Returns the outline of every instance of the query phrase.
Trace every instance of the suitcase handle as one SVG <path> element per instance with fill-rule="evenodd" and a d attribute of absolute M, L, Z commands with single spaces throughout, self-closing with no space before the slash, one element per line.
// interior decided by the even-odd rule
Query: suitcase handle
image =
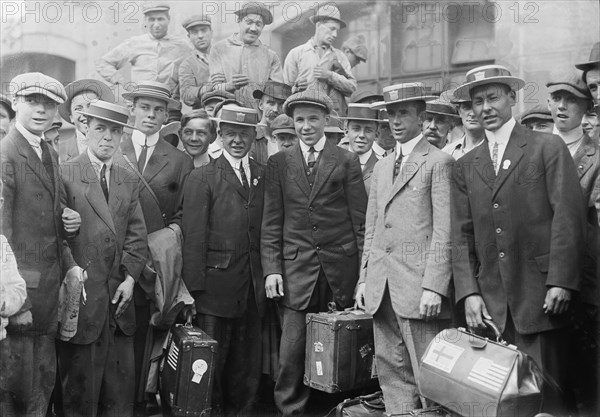
<path fill-rule="evenodd" d="M 505 345 L 508 343 L 504 340 L 500 331 L 496 324 L 490 319 L 483 318 L 482 320 L 485 325 L 490 329 L 493 331 L 495 338 L 497 343 Z M 473 332 L 470 327 L 468 330 L 468 332 L 476 336 L 478 335 Z"/>
<path fill-rule="evenodd" d="M 191 310 L 192 309 L 186 309 L 185 314 L 185 327 L 192 327 L 192 324 L 193 314 Z"/>

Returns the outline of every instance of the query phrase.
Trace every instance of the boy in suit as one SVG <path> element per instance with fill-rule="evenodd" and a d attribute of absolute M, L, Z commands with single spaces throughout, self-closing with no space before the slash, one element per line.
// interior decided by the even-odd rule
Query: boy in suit
<path fill-rule="evenodd" d="M 133 335 L 135 331 L 135 310 L 132 302 L 134 285 L 147 261 L 147 235 L 139 200 L 139 180 L 114 161 L 113 157 L 119 146 L 123 129 L 127 124 L 129 113 L 127 108 L 103 101 L 97 101 L 79 113 L 86 117 L 88 146 L 85 152 L 62 165 L 62 176 L 68 200 L 82 216 L 83 226 L 71 243 L 74 258 L 78 264 L 85 265 L 88 278 L 84 283 L 87 299 L 80 302 L 77 332 L 71 339 L 58 341 L 59 367 L 62 382 L 63 402 L 65 416 L 96 416 L 99 408 L 113 415 L 133 415 L 134 385 Z"/>

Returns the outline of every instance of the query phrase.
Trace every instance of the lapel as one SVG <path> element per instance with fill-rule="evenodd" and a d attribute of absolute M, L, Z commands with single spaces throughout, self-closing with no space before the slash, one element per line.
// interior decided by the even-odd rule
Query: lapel
<path fill-rule="evenodd" d="M 333 145 L 329 141 L 325 141 L 325 145 L 319 158 L 316 177 L 309 198 L 309 204 L 312 202 L 338 164 L 338 150 L 337 146 Z"/>
<path fill-rule="evenodd" d="M 376 156 L 375 152 L 372 152 L 370 157 L 365 165 L 363 173 L 363 179 L 364 181 L 371 177 L 372 174 L 376 163 L 378 162 L 377 156 Z"/>
<path fill-rule="evenodd" d="M 75 131 L 74 135 L 69 138 L 67 142 L 66 155 L 66 160 L 69 160 L 78 156 L 79 152 L 77 144 L 77 134 Z"/>
<path fill-rule="evenodd" d="M 40 180 L 43 185 L 50 193 L 53 197 L 54 201 L 55 192 L 58 188 L 58 174 L 56 164 L 53 157 L 53 167 L 55 180 L 53 184 L 48 175 L 42 162 L 25 137 L 14 127 L 15 135 L 16 135 L 15 140 L 19 153 L 24 157 L 29 167 Z"/>
<path fill-rule="evenodd" d="M 260 181 L 265 181 L 262 177 L 262 171 L 260 165 L 252 159 L 249 159 L 250 169 L 251 173 L 251 177 L 249 180 L 250 192 L 249 199 L 249 203 L 252 203 L 256 194 L 256 188 L 260 185 Z M 256 186 L 253 184 L 256 183 Z"/>
<path fill-rule="evenodd" d="M 248 201 L 249 197 L 248 194 L 242 185 L 229 161 L 225 157 L 223 154 L 216 160 L 217 168 L 221 169 L 220 176 L 233 187 L 244 200 Z"/>
<path fill-rule="evenodd" d="M 291 151 L 286 154 L 287 164 L 286 171 L 282 174 L 290 173 L 297 183 L 302 191 L 306 196 L 308 198 L 310 198 L 311 192 L 310 186 L 305 172 L 305 164 L 304 159 L 301 148 L 299 144 L 295 144 Z M 288 170 L 287 167 L 292 168 L 291 170 Z"/>
<path fill-rule="evenodd" d="M 86 184 L 85 195 L 90 205 L 103 222 L 107 225 L 112 232 L 116 235 L 116 231 L 109 207 L 109 204 L 114 207 L 117 201 L 116 192 L 114 193 L 115 197 L 112 196 L 114 190 L 109 191 L 109 203 L 108 205 L 105 199 L 98 178 L 89 158 L 86 152 L 81 155 L 79 162 L 81 169 L 86 171 L 86 175 L 81 175 L 81 181 Z M 111 172 L 111 186 L 114 177 L 116 177 L 115 172 Z"/>
<path fill-rule="evenodd" d="M 416 145 L 413 150 L 406 158 L 398 175 L 391 188 L 387 203 L 388 204 L 395 196 L 415 175 L 419 171 L 421 166 L 425 163 L 429 150 L 429 144 L 426 138 L 422 137 Z M 392 159 L 391 170 L 389 177 L 391 180 L 393 177 L 393 172 L 395 163 L 395 159 Z"/>
<path fill-rule="evenodd" d="M 143 175 L 146 181 L 150 183 L 153 178 L 167 165 L 169 161 L 168 154 L 168 148 L 169 144 L 165 142 L 163 138 L 159 138 L 154 150 L 144 169 Z"/>
<path fill-rule="evenodd" d="M 580 146 L 573 157 L 574 161 L 578 174 L 580 180 L 590 168 L 593 164 L 593 156 L 596 151 L 592 139 L 585 133 Z"/>
<path fill-rule="evenodd" d="M 517 124 L 512 131 L 505 151 L 493 186 L 492 200 L 498 192 L 500 188 L 518 164 L 524 153 L 523 152 L 522 148 L 527 145 L 526 136 L 529 132 L 528 129 L 521 127 Z M 505 165 L 505 161 L 509 162 L 507 169 L 504 169 Z M 487 147 L 488 154 L 489 156 L 489 147 Z"/>
<path fill-rule="evenodd" d="M 135 154 L 131 137 L 131 134 L 125 133 L 127 134 L 124 134 L 120 145 L 121 153 L 124 155 L 135 165 L 137 161 Z"/>
<path fill-rule="evenodd" d="M 495 174 L 493 168 L 492 162 L 489 149 L 489 143 L 486 137 L 482 144 L 473 150 L 475 161 L 474 165 L 474 169 L 482 179 L 485 184 L 491 189 L 493 189 L 495 178 Z"/>

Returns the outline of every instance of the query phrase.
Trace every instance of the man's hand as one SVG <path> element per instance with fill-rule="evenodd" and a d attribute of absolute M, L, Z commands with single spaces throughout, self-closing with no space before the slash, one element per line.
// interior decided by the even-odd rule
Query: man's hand
<path fill-rule="evenodd" d="M 27 330 L 27 328 L 31 327 L 32 323 L 32 316 L 31 311 L 27 310 L 27 311 L 22 312 L 9 317 L 9 323 L 12 328 L 16 330 L 21 331 Z"/>
<path fill-rule="evenodd" d="M 306 90 L 308 86 L 308 82 L 307 79 L 303 78 L 297 80 L 294 86 L 296 91 L 294 92 L 300 92 Z"/>
<path fill-rule="evenodd" d="M 226 83 L 226 78 L 224 74 L 213 74 L 210 78 L 210 82 L 214 84 L 217 84 Z"/>
<path fill-rule="evenodd" d="M 421 318 L 427 320 L 436 318 L 441 312 L 441 307 L 442 299 L 441 295 L 435 292 L 425 289 L 424 289 L 421 297 L 419 311 Z"/>
<path fill-rule="evenodd" d="M 365 293 L 365 283 L 363 282 L 364 283 L 359 283 L 357 288 L 356 291 L 354 308 L 364 310 L 365 308 L 365 303 L 364 299 Z"/>
<path fill-rule="evenodd" d="M 550 287 L 547 292 L 544 303 L 543 307 L 545 314 L 560 314 L 564 313 L 568 310 L 571 298 L 571 291 L 560 287 Z"/>
<path fill-rule="evenodd" d="M 271 274 L 266 277 L 265 284 L 265 289 L 267 298 L 277 300 L 284 296 L 283 287 L 283 279 L 281 274 Z"/>
<path fill-rule="evenodd" d="M 62 214 L 62 219 L 64 227 L 65 232 L 70 234 L 75 233 L 79 230 L 81 223 L 81 217 L 79 213 L 67 207 L 65 207 Z"/>
<path fill-rule="evenodd" d="M 490 320 L 493 318 L 489 314 L 486 307 L 485 303 L 480 295 L 474 294 L 475 295 L 468 296 L 465 300 L 465 313 L 467 325 L 472 328 L 481 328 L 486 327 L 483 322 L 482 317 Z"/>
<path fill-rule="evenodd" d="M 249 84 L 250 80 L 249 79 L 246 75 L 242 74 L 234 74 L 231 80 L 228 84 L 232 86 L 234 90 L 237 90 Z"/>
<path fill-rule="evenodd" d="M 329 81 L 332 73 L 332 71 L 323 68 L 319 66 L 318 66 L 313 69 L 313 77 L 320 80 L 325 82 Z"/>
<path fill-rule="evenodd" d="M 133 296 L 133 291 L 135 282 L 133 278 L 127 273 L 125 281 L 120 284 L 116 291 L 115 295 L 112 300 L 112 304 L 119 302 L 117 309 L 115 313 L 115 319 L 119 318 L 128 306 Z"/>
<path fill-rule="evenodd" d="M 65 279 L 69 279 L 76 280 L 84 282 L 88 279 L 87 271 L 76 265 L 69 269 L 65 275 Z"/>

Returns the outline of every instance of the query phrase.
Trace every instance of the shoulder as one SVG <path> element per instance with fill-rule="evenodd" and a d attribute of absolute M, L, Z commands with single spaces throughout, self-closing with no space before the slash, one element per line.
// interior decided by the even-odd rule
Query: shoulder
<path fill-rule="evenodd" d="M 446 152 L 432 145 L 430 145 L 430 153 L 432 160 L 433 160 L 442 164 L 445 165 L 451 164 L 455 162 L 455 159 L 450 155 Z"/>
<path fill-rule="evenodd" d="M 8 134 L 0 141 L 0 150 L 3 157 L 8 155 L 12 155 L 16 150 L 17 146 L 16 144 L 17 136 L 20 135 L 16 129 L 12 127 Z"/>

